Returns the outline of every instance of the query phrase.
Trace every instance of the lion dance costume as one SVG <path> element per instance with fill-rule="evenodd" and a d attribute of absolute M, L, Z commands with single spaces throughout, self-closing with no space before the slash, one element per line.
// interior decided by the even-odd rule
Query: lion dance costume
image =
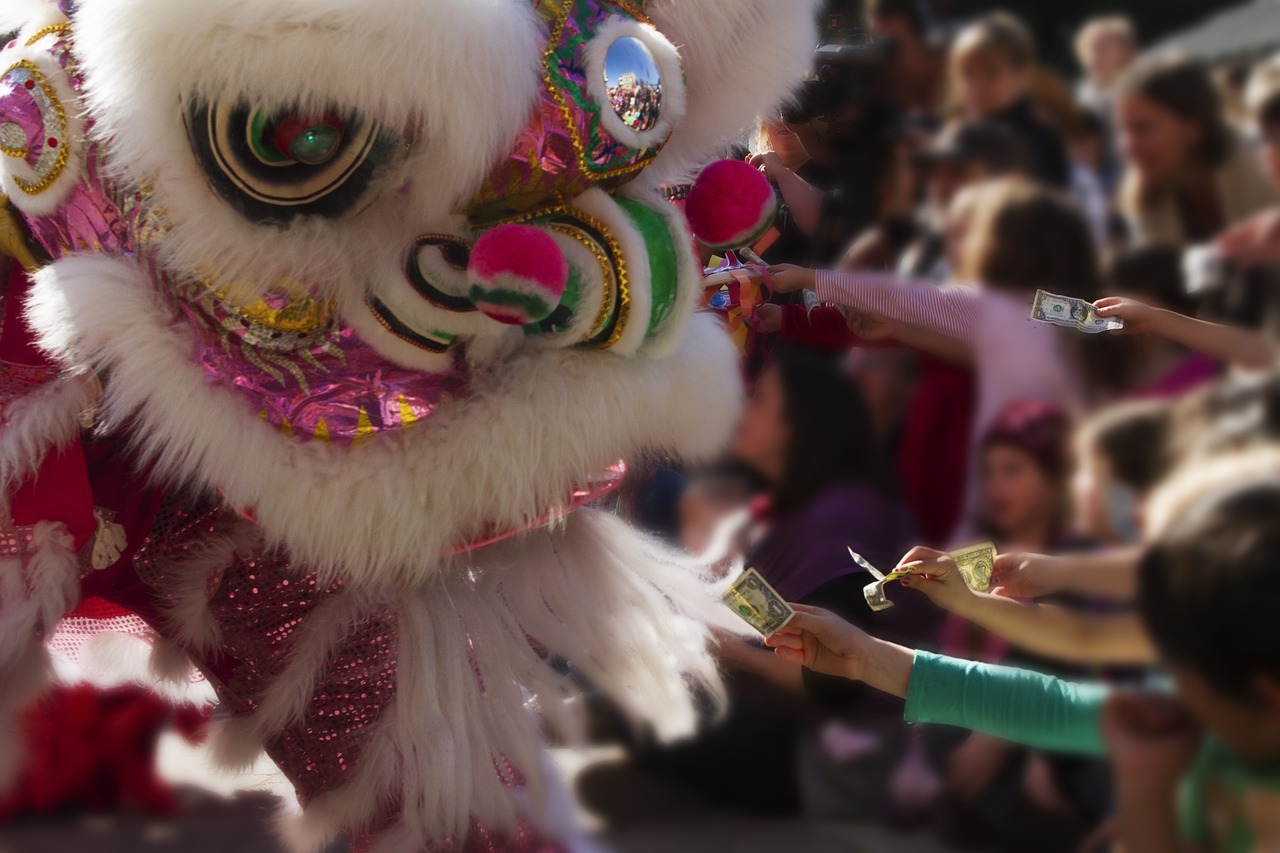
<path fill-rule="evenodd" d="M 0 479 L 7 511 L 0 547 L 0 709 L 8 723 L 48 680 L 47 642 L 80 601 L 145 620 L 155 640 L 152 665 L 181 677 L 193 662 L 230 715 L 215 741 L 221 761 L 246 763 L 264 748 L 295 786 L 300 809 L 286 832 L 296 849 L 312 849 L 345 832 L 361 850 L 544 850 L 568 837 L 555 817 L 556 786 L 545 768 L 543 731 L 573 738 L 581 724 L 566 664 L 663 736 L 691 728 L 694 690 L 719 690 L 707 642 L 715 608 L 708 586 L 690 568 L 607 514 L 580 508 L 617 485 L 627 459 L 649 451 L 699 458 L 723 445 L 740 403 L 734 349 L 712 316 L 695 314 L 701 273 L 684 215 L 661 198 L 661 186 L 692 173 L 804 73 L 813 42 L 813 2 L 759 0 L 5 0 L 0 27 L 18 32 L 0 54 L 0 242 L 12 259 L 0 348 Z M 749 234 L 767 212 L 750 180 L 722 200 L 718 232 Z M 0 722 L 0 779 L 12 774 L 21 748 L 9 724 Z"/>

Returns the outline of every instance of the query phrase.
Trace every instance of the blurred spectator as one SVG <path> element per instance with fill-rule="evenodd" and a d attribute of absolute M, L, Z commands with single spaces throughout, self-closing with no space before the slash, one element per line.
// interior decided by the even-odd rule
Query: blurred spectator
<path fill-rule="evenodd" d="M 818 230 L 823 213 L 824 196 L 835 181 L 831 171 L 813 160 L 800 137 L 790 125 L 779 119 L 761 120 L 752 148 L 751 160 L 779 190 L 779 206 L 773 226 L 752 248 L 767 263 L 803 263 L 814 258 L 813 234 Z"/>
<path fill-rule="evenodd" d="M 1227 226 L 1275 202 L 1277 194 L 1266 179 L 1256 153 L 1225 120 L 1218 92 L 1203 67 L 1194 61 L 1174 56 L 1142 61 L 1133 67 L 1118 84 L 1117 120 L 1128 171 L 1121 206 L 1138 243 L 1182 246 L 1210 240 Z"/>
<path fill-rule="evenodd" d="M 891 67 L 889 73 L 896 101 L 911 118 L 924 123 L 936 122 L 944 104 L 946 92 L 946 60 L 945 49 L 934 43 L 929 34 L 929 23 L 920 0 L 866 0 L 866 17 L 871 36 L 886 41 L 891 45 Z"/>
<path fill-rule="evenodd" d="M 1063 189 L 1069 186 L 1070 170 L 1068 157 L 1062 141 L 1051 127 L 1037 114 L 1031 95 L 1037 53 L 1034 41 L 1026 27 L 1018 18 L 1006 13 L 992 13 L 982 17 L 964 29 L 957 38 L 951 53 L 951 80 L 963 116 L 972 119 L 987 119 L 1006 125 L 1022 138 L 1027 147 L 1030 176 Z"/>
<path fill-rule="evenodd" d="M 1106 163 L 1106 125 L 1096 114 L 1086 111 L 1078 115 L 1074 131 L 1068 138 L 1072 163 L 1071 192 L 1089 223 L 1098 247 L 1111 245 L 1114 230 Z"/>
<path fill-rule="evenodd" d="M 1122 16 L 1107 16 L 1089 19 L 1080 30 L 1075 41 L 1075 54 L 1086 75 L 1077 88 L 1077 101 L 1084 107 L 1105 118 L 1111 116 L 1117 82 L 1136 58 L 1138 47 L 1136 33 L 1131 20 Z"/>
<path fill-rule="evenodd" d="M 1068 527 L 1069 509 L 1067 494 L 1069 420 L 1061 409 L 1047 403 L 1026 402 L 1015 404 L 1001 413 L 983 438 L 980 460 L 979 530 L 998 544 L 1001 552 L 1014 551 L 1045 553 L 1062 548 Z"/>

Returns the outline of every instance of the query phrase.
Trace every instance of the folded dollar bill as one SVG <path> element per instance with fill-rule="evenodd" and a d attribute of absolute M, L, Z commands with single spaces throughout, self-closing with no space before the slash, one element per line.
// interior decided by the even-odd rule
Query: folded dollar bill
<path fill-rule="evenodd" d="M 970 588 L 979 592 L 989 592 L 997 550 L 991 542 L 952 552 L 950 555 Z M 881 572 L 849 548 L 849 553 L 856 563 L 870 574 L 875 580 L 864 587 L 864 597 L 873 611 L 879 612 L 890 609 L 894 606 L 884 592 L 887 584 L 911 575 L 917 570 L 910 566 L 896 569 L 887 575 Z"/>
<path fill-rule="evenodd" d="M 985 593 L 990 590 L 996 555 L 996 547 L 991 542 L 952 552 L 951 557 L 970 588 L 975 591 Z"/>
<path fill-rule="evenodd" d="M 1032 320 L 1075 329 L 1088 334 L 1097 334 L 1109 331 L 1116 331 L 1124 328 L 1123 320 L 1113 318 L 1099 318 L 1092 304 L 1084 300 L 1037 291 L 1032 311 Z"/>
<path fill-rule="evenodd" d="M 755 569 L 748 569 L 721 597 L 722 602 L 767 639 L 787 624 L 795 614 L 794 610 L 764 579 Z"/>

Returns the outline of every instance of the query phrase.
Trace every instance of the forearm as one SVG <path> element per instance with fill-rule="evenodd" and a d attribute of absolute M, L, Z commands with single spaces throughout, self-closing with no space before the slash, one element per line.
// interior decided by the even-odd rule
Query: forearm
<path fill-rule="evenodd" d="M 978 731 L 1040 749 L 1097 755 L 1105 751 L 1100 728 L 1100 715 L 1107 691 L 1099 685 L 1074 684 L 1030 671 L 966 662 L 917 651 L 908 684 L 906 718 L 910 722 L 945 724 Z"/>
<path fill-rule="evenodd" d="M 1076 663 L 1141 664 L 1155 663 L 1158 656 L 1138 618 L 1132 615 L 1100 616 L 1079 613 L 1053 606 L 1022 602 L 996 595 L 974 594 L 967 597 L 957 611 L 959 615 L 1031 653 Z"/>
<path fill-rule="evenodd" d="M 952 286 L 941 287 L 878 273 L 846 273 L 830 271 L 817 271 L 814 276 L 814 289 L 819 301 L 845 305 L 857 311 L 889 319 L 896 322 L 916 326 L 930 332 L 945 335 L 968 347 L 975 339 L 978 316 L 978 291 Z"/>
<path fill-rule="evenodd" d="M 1138 546 L 1111 550 L 1098 553 L 1050 558 L 1056 564 L 1056 573 L 1060 580 L 1059 590 L 1100 597 L 1116 601 L 1131 601 L 1136 598 L 1138 590 L 1138 569 L 1144 550 Z"/>
<path fill-rule="evenodd" d="M 1161 309 L 1157 311 L 1154 320 L 1155 331 L 1165 338 L 1230 364 L 1252 369 L 1267 369 L 1273 367 L 1280 358 L 1280 350 L 1265 337 L 1251 330 L 1203 321 L 1171 311 Z"/>
<path fill-rule="evenodd" d="M 794 172 L 788 169 L 772 170 L 770 176 L 775 180 L 797 227 L 806 235 L 812 236 L 817 230 L 821 221 L 824 193 L 810 185 Z"/>
<path fill-rule="evenodd" d="M 866 635 L 864 648 L 860 650 L 855 662 L 851 662 L 846 676 L 887 694 L 901 698 L 907 697 L 916 655 L 913 650 Z"/>

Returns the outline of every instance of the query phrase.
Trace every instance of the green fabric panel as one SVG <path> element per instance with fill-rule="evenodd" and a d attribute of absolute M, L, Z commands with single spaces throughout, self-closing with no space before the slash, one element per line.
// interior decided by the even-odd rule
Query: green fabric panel
<path fill-rule="evenodd" d="M 666 220 L 660 213 L 631 200 L 618 198 L 617 201 L 640 232 L 646 245 L 651 270 L 653 307 L 647 333 L 653 335 L 670 315 L 674 307 L 678 292 L 678 260 L 677 249 Z"/>

